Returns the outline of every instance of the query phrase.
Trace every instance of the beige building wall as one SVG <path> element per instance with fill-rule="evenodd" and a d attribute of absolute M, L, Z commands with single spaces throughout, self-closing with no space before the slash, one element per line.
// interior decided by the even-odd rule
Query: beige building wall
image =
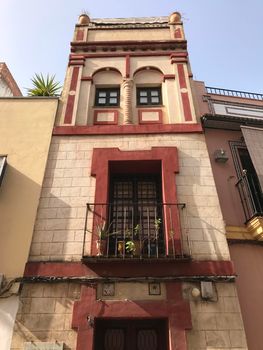
<path fill-rule="evenodd" d="M 216 283 L 214 286 L 214 301 L 209 301 L 203 300 L 199 297 L 195 299 L 191 294 L 192 288 L 199 288 L 198 284 L 190 283 L 185 283 L 183 287 L 185 299 L 189 300 L 190 304 L 193 329 L 187 332 L 187 344 L 189 350 L 220 350 L 218 349 L 229 350 L 231 349 L 240 350 L 248 349 L 246 341 L 242 318 L 240 310 L 235 283 Z"/>
<path fill-rule="evenodd" d="M 38 98 L 6 99 L 2 98 L 0 101 L 0 155 L 7 155 L 7 166 L 5 174 L 0 190 L 0 247 L 1 251 L 0 258 L 0 272 L 9 278 L 22 276 L 27 259 L 33 231 L 34 222 L 40 194 L 51 137 L 52 131 L 57 105 L 57 98 Z"/>
<path fill-rule="evenodd" d="M 23 276 L 24 267 L 28 257 L 36 213 L 39 200 L 52 131 L 58 100 L 54 98 L 18 98 L 14 99 L 0 98 L 0 155 L 7 155 L 7 166 L 0 189 L 0 274 L 4 275 L 3 287 L 12 279 Z M 17 291 L 19 286 L 15 284 L 13 288 L 1 295 L 0 304 L 0 350 L 9 350 L 11 342 L 14 324 L 19 303 L 18 295 L 11 295 Z"/>
<path fill-rule="evenodd" d="M 53 137 L 42 190 L 30 253 L 30 261 L 37 261 L 41 260 L 48 261 L 60 260 L 67 261 L 79 261 L 82 255 L 86 202 L 93 203 L 96 183 L 96 179 L 90 175 L 92 154 L 93 148 L 116 147 L 123 151 L 147 150 L 161 145 L 165 147 L 178 147 L 179 173 L 175 175 L 177 187 L 178 202 L 186 203 L 186 208 L 182 215 L 183 240 L 189 237 L 193 259 L 203 260 L 229 260 L 229 255 L 223 222 L 204 138 L 203 134 L 172 134 L 170 135 L 104 136 L 82 137 L 75 136 L 67 137 Z M 88 245 L 85 254 L 90 254 Z M 89 242 L 91 237 L 87 237 Z"/>

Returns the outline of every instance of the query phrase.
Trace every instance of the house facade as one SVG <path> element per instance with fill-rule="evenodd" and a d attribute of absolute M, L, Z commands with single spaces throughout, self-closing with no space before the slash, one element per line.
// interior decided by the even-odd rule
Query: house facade
<path fill-rule="evenodd" d="M 21 278 L 28 258 L 42 185 L 55 116 L 58 102 L 58 98 L 0 97 L 0 104 L 0 230 L 0 348 L 4 350 L 10 349 L 14 324 L 19 306 L 19 291 Z"/>
<path fill-rule="evenodd" d="M 91 19 L 86 15 L 81 15 L 75 29 L 63 93 L 56 117 L 28 261 L 25 268 L 20 297 L 20 304 L 11 349 L 74 349 L 79 350 L 146 349 L 247 349 L 235 282 L 235 272 L 229 253 L 224 224 L 200 118 L 199 95 L 196 91 L 188 59 L 187 46 L 180 14 L 176 12 L 169 17 L 113 19 Z"/>
<path fill-rule="evenodd" d="M 23 96 L 17 84 L 7 66 L 5 62 L 0 62 L 0 97 L 1 97 Z"/>
<path fill-rule="evenodd" d="M 224 220 L 226 224 L 226 231 L 231 257 L 238 275 L 237 279 L 238 293 L 249 349 L 256 350 L 261 348 L 263 339 L 260 325 L 263 321 L 261 312 L 262 306 L 261 292 L 262 288 L 261 275 L 263 220 L 263 196 L 262 192 L 263 184 L 263 171 L 262 167 L 263 163 L 262 153 L 263 145 L 263 95 L 261 94 L 202 87 L 199 85 L 198 90 L 202 96 L 202 111 L 203 115 L 202 120 L 209 154 Z"/>

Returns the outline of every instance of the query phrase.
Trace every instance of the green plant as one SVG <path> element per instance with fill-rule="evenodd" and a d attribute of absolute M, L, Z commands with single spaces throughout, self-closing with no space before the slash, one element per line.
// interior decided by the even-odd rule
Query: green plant
<path fill-rule="evenodd" d="M 42 73 L 39 74 L 35 73 L 35 76 L 31 79 L 33 86 L 33 87 L 27 89 L 29 97 L 30 96 L 59 96 L 61 88 L 59 84 L 59 82 L 55 82 L 55 75 L 50 76 L 49 73 L 45 78 Z"/>
<path fill-rule="evenodd" d="M 138 238 L 140 234 L 141 228 L 139 224 L 137 224 L 134 228 L 134 235 L 137 239 Z"/>
<path fill-rule="evenodd" d="M 154 221 L 154 226 L 156 230 L 159 230 L 160 228 L 161 222 L 162 224 L 161 218 L 156 218 Z"/>
<path fill-rule="evenodd" d="M 105 223 L 106 225 L 105 221 L 104 224 L 100 225 L 97 225 L 97 232 L 98 240 L 102 240 L 107 238 L 107 235 L 108 231 L 105 227 Z"/>
<path fill-rule="evenodd" d="M 125 243 L 125 248 L 127 253 L 134 254 L 136 251 L 136 246 L 133 240 L 130 240 Z"/>

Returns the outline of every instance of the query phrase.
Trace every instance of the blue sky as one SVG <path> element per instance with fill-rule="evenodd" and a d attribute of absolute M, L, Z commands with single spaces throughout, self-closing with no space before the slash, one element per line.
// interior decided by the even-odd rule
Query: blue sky
<path fill-rule="evenodd" d="M 5 61 L 21 89 L 31 86 L 30 78 L 37 72 L 55 74 L 57 79 L 63 84 L 69 53 L 69 44 L 72 38 L 74 26 L 77 21 L 78 16 L 83 10 L 87 10 L 93 18 L 117 17 L 166 16 L 175 11 L 181 12 L 188 43 L 188 48 L 194 79 L 205 81 L 206 85 L 225 88 L 263 93 L 263 22 L 262 18 L 263 10 L 263 0 L 178 0 L 174 1 L 166 0 L 128 0 L 124 1 L 116 0 L 22 0 L 0 0 L 0 61 Z"/>

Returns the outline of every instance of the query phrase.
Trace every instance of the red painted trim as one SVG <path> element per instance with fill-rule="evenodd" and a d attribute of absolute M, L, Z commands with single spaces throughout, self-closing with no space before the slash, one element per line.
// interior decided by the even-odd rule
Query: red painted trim
<path fill-rule="evenodd" d="M 76 39 L 78 41 L 82 41 L 84 38 L 84 30 L 80 29 L 77 30 Z"/>
<path fill-rule="evenodd" d="M 84 60 L 82 61 L 69 61 L 68 67 L 69 66 L 84 66 L 85 65 L 85 61 Z"/>
<path fill-rule="evenodd" d="M 178 64 L 177 66 L 178 72 L 179 82 L 181 90 L 183 88 L 187 88 L 185 76 L 184 69 L 184 65 L 182 64 Z"/>
<path fill-rule="evenodd" d="M 69 57 L 70 60 L 74 60 L 85 59 L 85 55 L 76 54 L 72 55 L 72 53 Z"/>
<path fill-rule="evenodd" d="M 104 110 L 95 110 L 94 113 L 94 124 L 103 125 L 111 125 L 118 124 L 118 110 L 106 109 L 102 109 Z M 114 120 L 112 121 L 98 121 L 97 118 L 99 113 L 103 113 L 101 112 L 106 113 L 104 112 L 109 112 L 114 114 Z"/>
<path fill-rule="evenodd" d="M 93 82 L 93 78 L 90 76 L 86 76 L 88 77 L 83 77 L 82 76 L 81 81 L 89 81 Z"/>
<path fill-rule="evenodd" d="M 188 52 L 186 51 L 182 52 L 172 52 L 170 55 L 171 58 L 178 57 L 188 57 Z"/>
<path fill-rule="evenodd" d="M 81 68 L 77 67 L 74 67 L 73 69 L 71 81 L 70 88 L 69 90 L 72 91 L 76 91 L 77 84 L 78 80 L 79 70 Z"/>
<path fill-rule="evenodd" d="M 181 93 L 181 95 L 183 106 L 185 121 L 192 121 L 192 116 L 190 104 L 188 92 L 184 92 L 186 93 Z"/>
<path fill-rule="evenodd" d="M 66 110 L 64 120 L 64 124 L 70 124 L 72 123 L 73 111 L 74 109 L 75 95 L 68 95 Z M 70 91 L 76 91 L 77 84 L 78 80 L 79 70 L 81 68 L 77 67 L 74 67 L 73 69 L 71 81 L 70 86 Z"/>
<path fill-rule="evenodd" d="M 126 78 L 129 78 L 130 76 L 130 55 L 126 55 L 126 68 L 125 66 L 126 70 L 126 75 L 125 73 Z"/>
<path fill-rule="evenodd" d="M 203 133 L 202 126 L 199 124 L 195 123 L 193 124 L 167 124 L 157 125 L 153 124 L 145 125 L 122 125 L 110 126 L 104 125 L 96 126 L 60 126 L 54 127 L 53 132 L 53 136 L 76 135 L 126 135 L 149 134 L 166 134 L 189 133 Z"/>
<path fill-rule="evenodd" d="M 182 35 L 181 28 L 177 28 L 174 33 L 174 38 L 177 39 L 182 39 Z"/>
<path fill-rule="evenodd" d="M 99 263 L 89 263 L 88 266 L 80 262 L 27 262 L 25 268 L 24 277 L 46 277 L 50 276 L 59 277 L 84 277 L 82 276 L 96 277 L 165 277 L 169 276 L 173 277 L 182 276 L 231 276 L 235 275 L 234 267 L 232 261 L 189 261 L 185 262 L 177 261 L 166 261 L 168 262 L 156 261 L 151 263 L 139 261 L 135 262 L 131 261 L 124 264 L 122 259 L 119 263 L 115 262 Z"/>
<path fill-rule="evenodd" d="M 81 289 L 81 299 L 74 303 L 72 322 L 72 328 L 77 330 L 77 345 L 76 350 L 89 350 L 93 349 L 93 345 L 94 337 L 93 338 L 94 327 L 89 327 L 87 320 L 90 315 L 95 318 L 125 318 L 154 319 L 163 318 L 168 319 L 169 335 L 171 347 L 169 345 L 169 350 L 187 350 L 187 346 L 185 330 L 192 329 L 191 314 L 189 302 L 183 299 L 182 294 L 182 287 L 180 283 L 166 283 L 167 294 L 172 295 L 172 298 L 167 297 L 167 300 L 157 301 L 118 301 L 96 300 L 96 287 L 88 286 L 83 285 Z"/>
<path fill-rule="evenodd" d="M 94 148 L 93 153 L 91 171 L 91 175 L 96 177 L 95 203 L 108 203 L 109 177 L 109 163 L 115 161 L 143 161 L 150 160 L 161 161 L 162 185 L 163 203 L 177 203 L 175 176 L 173 175 L 179 171 L 178 156 L 176 147 L 154 147 L 148 151 L 121 151 L 117 148 Z M 178 209 L 175 205 L 171 207 L 171 212 L 170 214 L 168 205 L 164 210 L 165 233 L 166 239 L 166 255 L 171 254 L 173 245 L 176 247 L 176 253 L 181 253 L 180 238 L 180 227 Z M 94 233 L 92 236 L 91 251 L 91 255 L 96 255 L 96 242 L 97 238 Z M 168 234 L 169 233 L 173 227 L 175 234 L 173 238 Z M 106 219 L 106 207 L 104 207 L 105 213 L 102 213 L 101 217 Z M 94 209 L 94 213 L 101 211 Z M 169 220 L 169 215 L 171 215 L 172 220 Z M 96 226 L 95 224 L 94 231 Z"/>
<path fill-rule="evenodd" d="M 171 64 L 186 63 L 188 62 L 187 58 L 174 58 L 171 60 Z"/>
<path fill-rule="evenodd" d="M 138 115 L 139 123 L 142 124 L 162 124 L 163 122 L 163 113 L 162 109 L 138 109 Z M 158 112 L 159 117 L 158 121 L 144 121 L 142 115 L 145 112 Z"/>
<path fill-rule="evenodd" d="M 164 83 L 165 81 L 166 80 L 174 80 L 175 79 L 175 75 L 174 74 L 170 74 L 168 75 L 164 75 L 163 78 Z"/>
<path fill-rule="evenodd" d="M 184 115 L 185 121 L 191 121 L 193 120 L 191 110 L 188 92 L 181 92 L 182 103 L 183 105 Z M 187 89 L 186 79 L 185 76 L 184 70 L 184 66 L 183 64 L 179 64 L 177 65 L 179 80 L 180 88 L 183 89 Z"/>
<path fill-rule="evenodd" d="M 67 101 L 66 112 L 65 110 L 64 124 L 71 124 L 72 120 L 73 112 L 74 107 L 75 95 L 69 95 Z"/>

